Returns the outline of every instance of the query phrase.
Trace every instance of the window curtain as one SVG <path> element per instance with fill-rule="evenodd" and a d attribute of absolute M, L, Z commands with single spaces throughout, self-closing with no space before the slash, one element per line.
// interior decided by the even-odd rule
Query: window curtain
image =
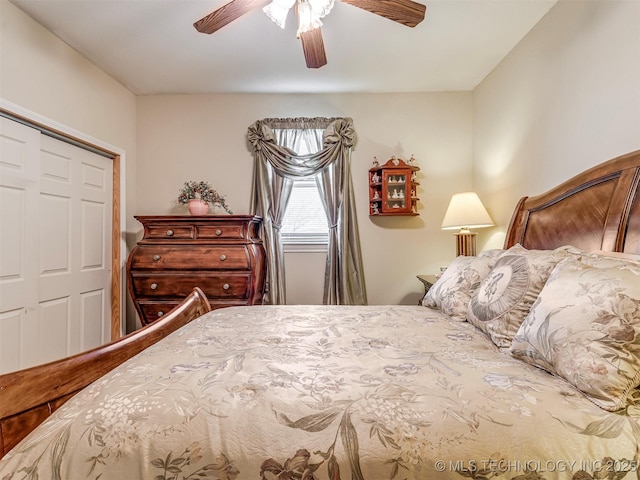
<path fill-rule="evenodd" d="M 271 304 L 285 304 L 284 256 L 280 236 L 280 227 L 295 178 L 317 175 L 316 180 L 328 219 L 329 229 L 329 241 L 324 286 L 323 303 L 330 305 L 363 305 L 367 303 L 354 198 L 350 170 L 351 150 L 355 140 L 355 132 L 351 118 L 297 118 L 293 119 L 266 119 L 257 121 L 248 128 L 248 138 L 253 148 L 255 161 L 250 211 L 263 217 L 263 238 L 268 260 L 268 289 L 266 301 Z M 321 149 L 315 153 L 299 156 L 293 150 L 278 144 L 274 130 L 278 130 L 278 136 L 299 135 L 295 141 L 313 142 L 313 135 L 293 130 L 323 129 Z M 313 150 L 317 150 L 321 145 L 314 144 Z"/>

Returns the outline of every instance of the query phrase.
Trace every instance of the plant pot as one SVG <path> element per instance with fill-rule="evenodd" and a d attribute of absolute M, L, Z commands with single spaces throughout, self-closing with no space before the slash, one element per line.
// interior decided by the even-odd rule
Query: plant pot
<path fill-rule="evenodd" d="M 201 199 L 191 199 L 188 204 L 188 208 L 191 215 L 204 215 L 208 214 L 209 210 L 209 204 Z"/>

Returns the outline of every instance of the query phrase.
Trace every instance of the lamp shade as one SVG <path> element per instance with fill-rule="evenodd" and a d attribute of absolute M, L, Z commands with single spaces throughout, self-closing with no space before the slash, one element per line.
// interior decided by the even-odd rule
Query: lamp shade
<path fill-rule="evenodd" d="M 441 226 L 443 230 L 478 228 L 494 226 L 494 224 L 486 209 L 475 192 L 465 192 L 453 194 Z"/>

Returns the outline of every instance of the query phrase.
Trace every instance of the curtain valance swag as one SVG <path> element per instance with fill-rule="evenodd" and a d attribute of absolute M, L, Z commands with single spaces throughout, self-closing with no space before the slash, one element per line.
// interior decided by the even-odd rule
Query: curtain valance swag
<path fill-rule="evenodd" d="M 248 138 L 254 150 L 264 157 L 280 175 L 294 177 L 303 177 L 315 174 L 337 159 L 345 149 L 349 149 L 353 147 L 355 140 L 355 131 L 352 119 L 348 118 L 338 118 L 334 119 L 314 119 L 303 127 L 300 127 L 301 119 L 292 119 L 288 122 L 284 119 L 266 119 L 257 121 L 248 128 Z M 277 144 L 272 128 L 286 129 L 297 128 L 324 128 L 323 137 L 323 149 L 316 153 L 305 155 L 299 155 L 288 148 Z"/>

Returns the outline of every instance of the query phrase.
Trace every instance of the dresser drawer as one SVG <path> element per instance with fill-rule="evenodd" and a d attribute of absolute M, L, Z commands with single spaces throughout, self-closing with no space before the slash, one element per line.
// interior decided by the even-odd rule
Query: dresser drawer
<path fill-rule="evenodd" d="M 250 270 L 251 265 L 246 246 L 239 245 L 201 246 L 193 245 L 188 247 L 180 246 L 141 245 L 136 248 L 131 259 L 131 269 L 162 269 L 185 270 L 219 269 Z"/>
<path fill-rule="evenodd" d="M 147 301 L 143 300 L 137 303 L 139 310 L 142 314 L 140 319 L 143 326 L 152 323 L 156 320 L 160 319 L 178 305 L 180 301 Z M 244 306 L 249 303 L 245 300 L 230 299 L 226 300 L 222 299 L 209 299 L 212 309 L 216 309 L 234 306 Z"/>
<path fill-rule="evenodd" d="M 141 323 L 145 325 L 161 318 L 179 304 L 179 299 L 174 302 L 169 301 L 153 302 L 140 301 L 138 305 L 142 313 L 141 318 Z"/>
<path fill-rule="evenodd" d="M 157 240 L 158 239 L 174 240 L 185 239 L 193 239 L 195 230 L 194 227 L 187 225 L 152 225 L 146 225 L 145 238 Z"/>
<path fill-rule="evenodd" d="M 208 273 L 199 272 L 192 274 L 146 274 L 134 273 L 131 277 L 133 292 L 138 298 L 169 297 L 183 298 L 188 295 L 196 286 L 200 287 L 209 298 L 248 298 L 250 292 L 251 274 L 235 274 L 222 272 Z"/>
<path fill-rule="evenodd" d="M 244 225 L 196 225 L 197 232 L 196 237 L 200 240 L 212 239 L 227 240 L 241 240 L 245 238 Z"/>

